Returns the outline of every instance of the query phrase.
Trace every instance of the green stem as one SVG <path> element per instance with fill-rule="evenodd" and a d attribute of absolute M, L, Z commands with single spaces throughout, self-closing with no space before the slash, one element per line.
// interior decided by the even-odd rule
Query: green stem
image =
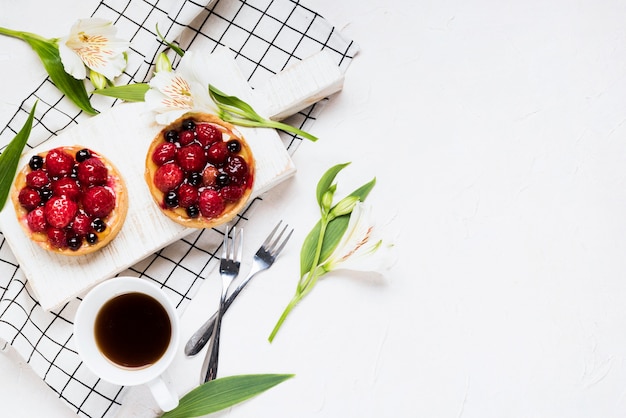
<path fill-rule="evenodd" d="M 270 335 L 268 339 L 270 343 L 271 343 L 288 315 L 297 304 L 301 300 L 313 289 L 317 282 L 318 277 L 326 271 L 322 268 L 319 268 L 318 265 L 321 253 L 323 240 L 328 222 L 327 216 L 323 214 L 322 217 L 322 221 L 315 254 L 311 269 L 308 273 L 303 276 L 300 280 L 295 294 L 283 312 Z"/>
<path fill-rule="evenodd" d="M 30 38 L 37 39 L 43 41 L 47 41 L 46 39 L 38 35 L 33 33 L 13 30 L 6 28 L 0 27 L 0 34 L 16 38 L 21 40 L 25 40 L 30 37 Z"/>
<path fill-rule="evenodd" d="M 318 266 L 321 254 L 323 243 L 324 238 L 328 223 L 326 216 L 322 214 L 322 220 L 320 228 L 316 250 L 312 264 L 309 273 L 302 278 L 298 283 L 297 292 L 299 294 L 307 293 L 311 289 L 306 289 L 313 286 L 310 284 L 316 282 L 317 276 Z"/>
<path fill-rule="evenodd" d="M 318 138 L 304 131 L 284 123 L 267 119 L 263 119 L 262 121 L 257 121 L 253 120 L 234 117 L 226 114 L 222 114 L 222 119 L 233 124 L 243 126 L 251 127 L 255 127 L 272 128 L 292 133 L 298 135 L 315 142 Z"/>
<path fill-rule="evenodd" d="M 271 343 L 287 317 L 291 311 L 299 302 L 302 298 L 302 295 L 296 293 L 284 310 L 282 314 L 267 340 Z"/>

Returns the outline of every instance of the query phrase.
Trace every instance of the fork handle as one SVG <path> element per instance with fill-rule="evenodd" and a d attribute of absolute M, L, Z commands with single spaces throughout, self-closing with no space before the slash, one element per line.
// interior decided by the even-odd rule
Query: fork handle
<path fill-rule="evenodd" d="M 212 328 L 212 333 L 213 337 L 211 340 L 201 371 L 201 384 L 215 379 L 217 375 L 217 370 L 219 353 L 220 337 L 221 332 L 220 331 L 224 304 L 224 300 L 222 298 L 218 312 L 213 316 L 215 317 Z"/>
<path fill-rule="evenodd" d="M 193 356 L 200 352 L 209 340 L 215 329 L 215 323 L 218 316 L 218 312 L 215 312 L 190 338 L 185 347 L 185 354 L 188 356 Z M 235 299 L 254 275 L 255 276 L 261 269 L 250 273 L 232 292 L 226 299 L 223 304 L 222 315 L 226 312 Z"/>

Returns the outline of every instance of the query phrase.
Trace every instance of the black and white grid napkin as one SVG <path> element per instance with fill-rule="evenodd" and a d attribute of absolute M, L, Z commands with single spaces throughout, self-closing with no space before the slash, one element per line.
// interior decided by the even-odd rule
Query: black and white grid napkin
<path fill-rule="evenodd" d="M 328 21 L 296 0 L 219 0 L 210 2 L 199 0 L 104 0 L 99 3 L 92 15 L 112 21 L 118 30 L 118 36 L 131 41 L 128 66 L 123 75 L 116 82 L 122 84 L 148 81 L 153 71 L 153 64 L 157 55 L 167 49 L 159 41 L 156 29 L 169 41 L 176 41 L 183 50 L 211 50 L 224 45 L 234 52 L 238 64 L 252 87 L 260 86 L 272 75 L 322 49 L 329 51 L 342 71 L 346 71 L 358 48 L 355 43 L 342 37 Z M 76 299 L 51 313 L 43 310 L 28 288 L 27 281 L 5 239 L 0 232 L 0 348 L 9 343 L 43 380 L 77 415 L 87 417 L 114 417 L 122 403 L 126 388 L 107 383 L 94 376 L 82 363 L 75 349 L 72 332 L 74 315 L 80 300 Z M 217 230 L 201 230 L 136 263 L 120 275 L 149 278 L 163 287 L 180 310 L 184 310 L 204 280 L 201 276 L 217 262 L 216 250 L 222 238 Z M 27 146 L 32 148 L 90 117 L 82 113 L 56 89 L 49 79 L 45 79 L 24 101 L 6 126 L 0 132 L 0 150 L 4 148 L 22 127 L 34 103 L 38 101 L 35 123 Z M 288 124 L 306 128 L 318 117 L 324 102 L 320 102 L 289 118 Z M 116 104 L 115 100 L 103 97 L 93 97 L 92 104 L 101 111 Z M 281 133 L 286 148 L 292 155 L 302 139 Z M 235 221 L 244 225 L 252 208 L 263 202 L 258 198 Z M 176 66 L 176 58 L 173 52 L 170 56 Z"/>

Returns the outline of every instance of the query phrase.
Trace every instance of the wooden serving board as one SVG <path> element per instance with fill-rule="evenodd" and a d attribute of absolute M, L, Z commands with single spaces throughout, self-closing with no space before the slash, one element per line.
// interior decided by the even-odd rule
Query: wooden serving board
<path fill-rule="evenodd" d="M 68 130 L 30 151 L 22 157 L 19 167 L 23 167 L 33 154 L 62 145 L 81 145 L 91 148 L 107 157 L 117 166 L 126 182 L 129 193 L 129 210 L 123 227 L 117 237 L 107 246 L 95 253 L 82 256 L 63 256 L 46 251 L 32 242 L 22 230 L 16 218 L 14 207 L 9 200 L 0 214 L 0 227 L 28 281 L 29 286 L 44 310 L 51 310 L 84 293 L 96 284 L 111 277 L 171 243 L 196 231 L 177 224 L 162 214 L 152 198 L 144 179 L 146 152 L 151 141 L 163 127 L 154 123 L 154 114 L 146 109 L 144 103 L 122 103 Z M 237 127 L 251 146 L 256 162 L 256 176 L 253 191 L 253 198 L 266 192 L 295 173 L 296 169 L 276 130 Z M 211 58 L 219 72 L 214 75 L 220 89 L 243 99 L 252 99 L 252 91 L 240 72 L 234 60 L 228 54 L 214 53 Z"/>

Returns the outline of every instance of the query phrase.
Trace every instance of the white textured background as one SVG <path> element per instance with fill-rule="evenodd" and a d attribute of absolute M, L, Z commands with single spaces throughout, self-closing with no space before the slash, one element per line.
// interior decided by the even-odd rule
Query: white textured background
<path fill-rule="evenodd" d="M 272 345 L 261 343 L 293 292 L 298 268 L 298 245 L 291 246 L 280 264 L 237 303 L 244 308 L 230 313 L 228 327 L 241 335 L 222 338 L 223 349 L 238 354 L 220 356 L 231 372 L 294 372 L 297 377 L 249 402 L 215 416 L 334 417 L 623 417 L 626 413 L 626 307 L 626 125 L 626 3 L 615 1 L 523 1 L 502 3 L 493 0 L 439 1 L 307 0 L 309 4 L 362 48 L 348 70 L 343 92 L 328 105 L 313 130 L 322 140 L 302 144 L 293 158 L 299 171 L 294 180 L 271 193 L 259 209 L 271 217 L 299 213 L 287 220 L 297 228 L 294 242 L 300 243 L 317 216 L 313 195 L 318 176 L 335 162 L 354 162 L 339 176 L 340 186 L 350 190 L 376 175 L 378 184 L 368 199 L 379 214 L 398 213 L 400 259 L 386 279 L 334 275 L 325 280 L 297 307 Z M 65 410 L 9 355 L 0 357 L 0 407 L 6 416 L 65 416 Z M 5 123 L 44 73 L 26 46 L 0 37 L 0 123 Z M 4 0 L 2 14 L 14 16 L 21 28 L 52 37 L 92 11 L 96 2 Z M 255 353 L 245 352 L 244 344 L 255 344 Z"/>

